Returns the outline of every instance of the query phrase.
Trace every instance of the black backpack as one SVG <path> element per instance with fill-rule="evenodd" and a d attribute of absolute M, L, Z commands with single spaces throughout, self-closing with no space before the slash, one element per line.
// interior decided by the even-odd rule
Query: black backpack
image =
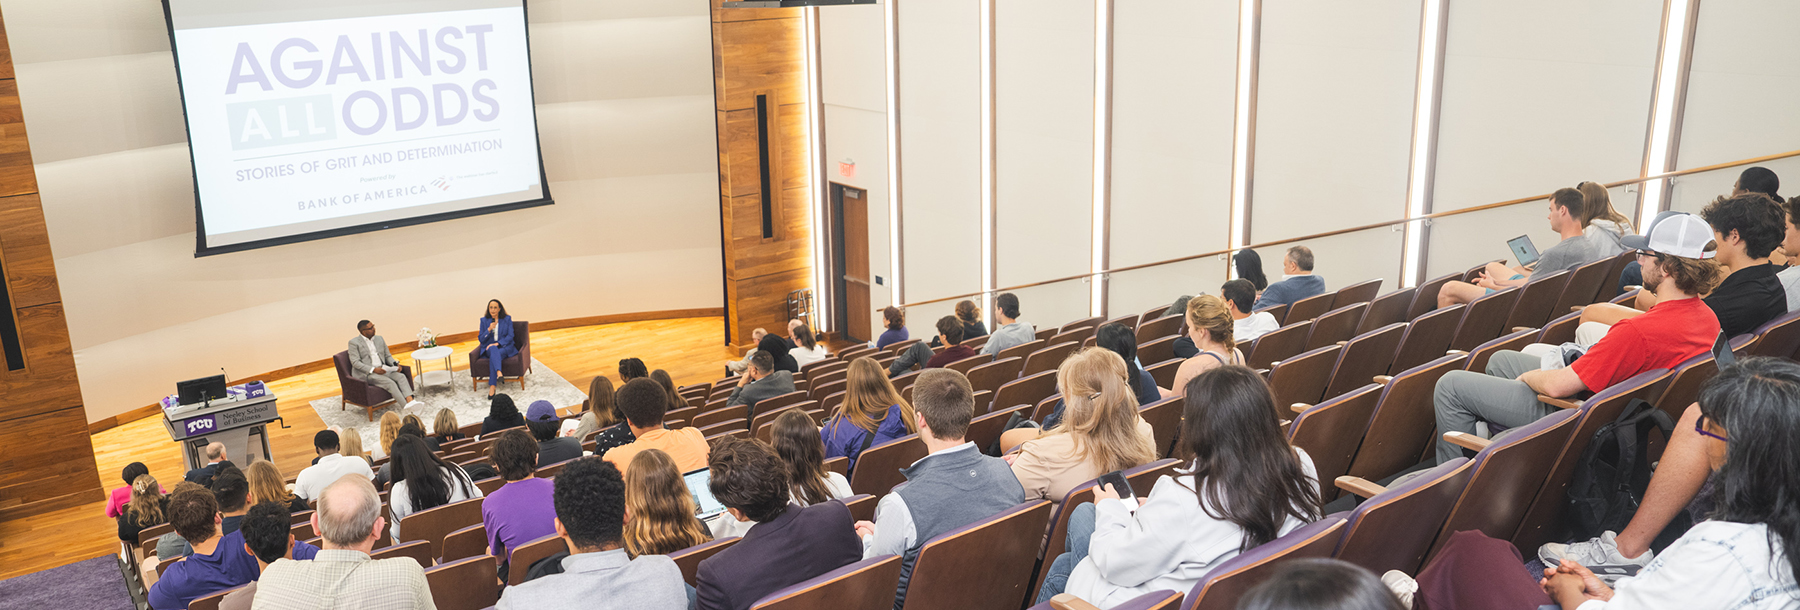
<path fill-rule="evenodd" d="M 1672 433 L 1674 424 L 1668 415 L 1642 399 L 1634 399 L 1625 408 L 1618 418 L 1598 430 L 1577 462 L 1567 493 L 1568 509 L 1574 520 L 1577 541 L 1597 536 L 1604 531 L 1622 531 L 1629 522 L 1643 498 L 1652 474 L 1648 446 L 1650 430 L 1660 429 L 1665 439 Z"/>

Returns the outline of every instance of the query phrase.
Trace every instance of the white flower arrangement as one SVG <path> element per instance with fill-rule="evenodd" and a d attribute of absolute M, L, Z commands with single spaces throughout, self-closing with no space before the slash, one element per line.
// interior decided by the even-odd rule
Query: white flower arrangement
<path fill-rule="evenodd" d="M 438 335 L 429 328 L 426 327 L 421 329 L 417 335 L 418 345 L 422 348 L 427 348 L 436 347 L 435 341 Z"/>

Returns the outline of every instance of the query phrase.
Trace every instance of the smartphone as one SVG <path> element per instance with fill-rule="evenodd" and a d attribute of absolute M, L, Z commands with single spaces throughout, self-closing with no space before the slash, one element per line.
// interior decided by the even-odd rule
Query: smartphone
<path fill-rule="evenodd" d="M 1100 476 L 1097 480 L 1098 484 L 1111 486 L 1113 490 L 1119 494 L 1122 500 L 1126 500 L 1130 506 L 1135 506 L 1135 503 L 1130 501 L 1135 499 L 1134 491 L 1121 471 L 1113 471 Z"/>

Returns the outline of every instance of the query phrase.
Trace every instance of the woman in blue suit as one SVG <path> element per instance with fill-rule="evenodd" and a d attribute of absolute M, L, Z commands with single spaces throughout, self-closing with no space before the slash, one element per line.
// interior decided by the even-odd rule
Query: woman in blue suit
<path fill-rule="evenodd" d="M 480 344 L 476 352 L 486 358 L 489 363 L 489 397 L 494 396 L 502 376 L 502 364 L 505 359 L 519 354 L 514 335 L 514 326 L 502 303 L 497 300 L 490 300 L 485 314 L 479 321 L 480 330 L 478 336 Z"/>

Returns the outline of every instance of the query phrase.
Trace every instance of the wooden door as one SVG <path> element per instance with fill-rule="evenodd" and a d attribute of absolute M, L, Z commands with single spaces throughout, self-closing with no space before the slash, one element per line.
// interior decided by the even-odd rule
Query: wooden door
<path fill-rule="evenodd" d="M 844 321 L 842 334 L 846 340 L 862 342 L 873 338 L 866 336 L 872 327 L 871 320 L 867 192 L 863 190 L 833 183 L 835 215 L 840 220 L 836 242 L 841 245 L 843 266 L 838 284 L 841 306 L 839 310 Z"/>

